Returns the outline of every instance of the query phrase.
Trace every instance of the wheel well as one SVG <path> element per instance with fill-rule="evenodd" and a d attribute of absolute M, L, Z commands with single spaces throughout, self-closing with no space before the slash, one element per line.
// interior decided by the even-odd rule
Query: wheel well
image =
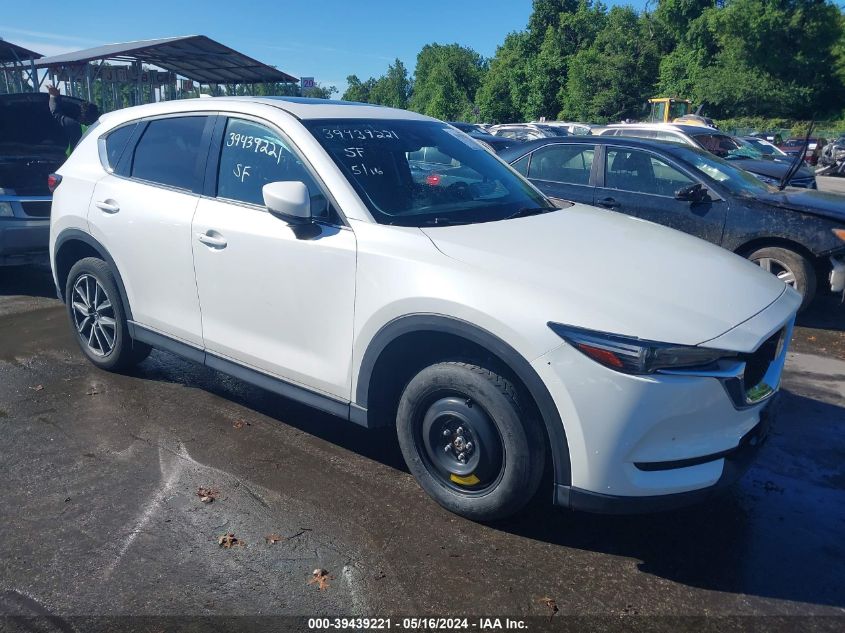
<path fill-rule="evenodd" d="M 68 274 L 75 263 L 87 257 L 92 257 L 100 259 L 105 259 L 94 247 L 87 243 L 76 239 L 70 239 L 62 243 L 55 257 L 56 274 L 59 288 L 58 289 L 64 300 Z"/>
<path fill-rule="evenodd" d="M 518 391 L 523 404 L 541 424 L 546 445 L 546 453 L 551 458 L 549 433 L 539 407 L 527 386 L 505 361 L 480 344 L 452 333 L 433 331 L 413 331 L 401 335 L 393 340 L 382 350 L 371 372 L 368 386 L 368 415 L 371 427 L 393 426 L 400 397 L 407 383 L 422 369 L 432 364 L 447 360 L 460 360 L 482 365 L 495 371 L 510 381 Z"/>
<path fill-rule="evenodd" d="M 777 247 L 791 250 L 803 256 L 811 262 L 815 262 L 818 258 L 808 249 L 799 243 L 784 238 L 774 237 L 762 237 L 750 241 L 742 245 L 734 251 L 746 258 L 752 253 L 760 248 L 771 247 Z"/>

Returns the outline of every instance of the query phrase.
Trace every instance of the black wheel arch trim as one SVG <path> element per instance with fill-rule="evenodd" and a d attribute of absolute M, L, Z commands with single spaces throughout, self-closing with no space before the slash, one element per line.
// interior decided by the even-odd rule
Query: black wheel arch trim
<path fill-rule="evenodd" d="M 571 471 L 568 444 L 562 421 L 556 405 L 550 393 L 540 377 L 528 361 L 511 346 L 495 335 L 467 321 L 439 314 L 419 313 L 399 317 L 384 325 L 370 341 L 360 364 L 354 406 L 367 410 L 370 381 L 379 358 L 388 345 L 401 336 L 416 332 L 435 332 L 456 335 L 482 347 L 500 359 L 520 380 L 529 392 L 537 406 L 548 434 L 556 485 L 567 485 L 571 484 Z"/>
<path fill-rule="evenodd" d="M 58 236 L 55 243 L 54 253 L 57 259 L 63 245 L 70 241 L 79 241 L 84 243 L 96 251 L 109 266 L 116 282 L 127 320 L 133 320 L 131 308 L 122 278 L 116 263 L 107 250 L 102 244 L 89 234 L 79 229 L 65 229 Z M 58 298 L 64 302 L 66 299 L 64 295 L 65 289 L 60 288 L 57 280 L 57 290 Z M 55 271 L 55 261 L 52 264 Z"/>

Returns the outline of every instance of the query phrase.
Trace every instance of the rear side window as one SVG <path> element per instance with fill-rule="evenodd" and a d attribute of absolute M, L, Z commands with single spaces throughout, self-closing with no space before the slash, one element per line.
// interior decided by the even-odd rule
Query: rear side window
<path fill-rule="evenodd" d="M 153 120 L 149 123 L 135 149 L 131 173 L 131 177 L 188 190 L 194 189 L 197 182 L 197 167 L 203 132 L 207 117 L 203 116 L 189 116 Z"/>
<path fill-rule="evenodd" d="M 126 146 L 136 127 L 137 123 L 123 126 L 116 129 L 108 134 L 105 139 L 107 167 L 113 171 L 115 170 Z"/>

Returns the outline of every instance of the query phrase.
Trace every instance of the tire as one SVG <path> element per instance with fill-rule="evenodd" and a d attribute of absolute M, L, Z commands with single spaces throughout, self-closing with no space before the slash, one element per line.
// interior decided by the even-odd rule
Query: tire
<path fill-rule="evenodd" d="M 149 355 L 151 348 L 147 345 L 134 340 L 130 337 L 121 298 L 112 273 L 107 263 L 97 258 L 86 258 L 77 262 L 70 270 L 65 289 L 66 305 L 71 326 L 83 354 L 96 366 L 109 371 L 119 371 L 127 369 L 140 362 Z"/>
<path fill-rule="evenodd" d="M 794 251 L 779 247 L 766 247 L 757 250 L 748 255 L 748 259 L 764 268 L 797 290 L 802 296 L 801 310 L 805 309 L 812 301 L 816 294 L 817 282 L 815 271 L 811 262 L 804 256 Z"/>
<path fill-rule="evenodd" d="M 426 492 L 445 508 L 457 514 L 476 521 L 491 521 L 515 514 L 531 499 L 538 488 L 543 474 L 546 449 L 544 433 L 538 420 L 530 414 L 518 392 L 508 380 L 490 369 L 464 362 L 443 362 L 426 367 L 411 379 L 402 393 L 397 410 L 397 431 L 399 444 L 408 468 Z"/>

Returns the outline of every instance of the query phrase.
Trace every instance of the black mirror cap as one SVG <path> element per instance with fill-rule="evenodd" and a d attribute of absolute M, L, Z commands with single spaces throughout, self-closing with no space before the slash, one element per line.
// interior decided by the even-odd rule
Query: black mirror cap
<path fill-rule="evenodd" d="M 706 198 L 708 190 L 700 183 L 696 183 L 679 189 L 675 192 L 675 199 L 681 201 L 700 202 Z"/>
<path fill-rule="evenodd" d="M 314 223 L 315 220 L 314 216 L 309 216 L 305 218 L 298 216 L 283 213 L 267 208 L 268 212 L 275 217 L 293 226 L 306 226 Z"/>

